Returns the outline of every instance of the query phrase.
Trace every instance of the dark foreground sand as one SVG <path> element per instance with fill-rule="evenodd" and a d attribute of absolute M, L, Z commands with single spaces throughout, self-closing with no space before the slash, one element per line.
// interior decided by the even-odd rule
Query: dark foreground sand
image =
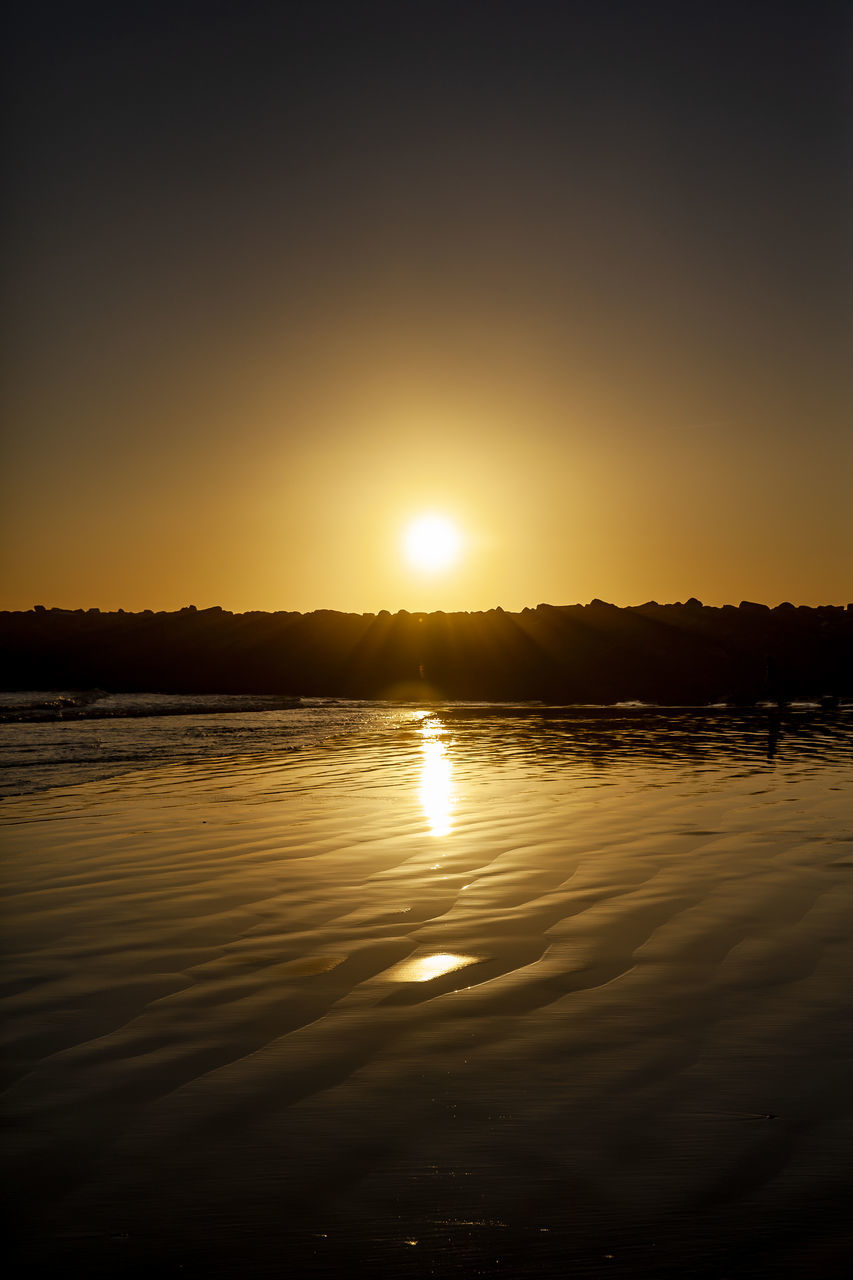
<path fill-rule="evenodd" d="M 396 737 L 307 752 L 292 761 L 165 769 L 5 803 L 6 1162 L 20 1276 L 48 1262 L 58 1275 L 459 1276 L 844 1275 L 853 1258 L 847 1215 L 853 1189 L 853 831 L 847 759 L 695 767 L 684 763 L 583 767 L 475 730 L 446 732 L 438 715 Z"/>

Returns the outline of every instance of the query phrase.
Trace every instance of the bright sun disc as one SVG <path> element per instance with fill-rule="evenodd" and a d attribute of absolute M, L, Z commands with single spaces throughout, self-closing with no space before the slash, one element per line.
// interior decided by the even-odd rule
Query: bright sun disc
<path fill-rule="evenodd" d="M 460 536 L 454 525 L 446 518 L 436 515 L 428 515 L 419 518 L 410 524 L 405 534 L 405 549 L 406 557 L 413 566 L 425 571 L 436 571 L 447 567 L 454 563 L 458 556 L 460 545 Z"/>

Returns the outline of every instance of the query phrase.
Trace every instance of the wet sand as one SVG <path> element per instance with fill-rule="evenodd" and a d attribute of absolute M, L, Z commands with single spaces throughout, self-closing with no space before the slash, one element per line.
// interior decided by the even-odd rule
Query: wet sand
<path fill-rule="evenodd" d="M 849 759 L 579 762 L 521 740 L 484 724 L 447 723 L 435 713 L 406 729 L 276 760 L 166 767 L 4 803 L 5 1158 L 21 1275 L 39 1261 L 93 1275 L 339 1275 L 355 1267 L 383 1276 L 843 1275 L 850 1265 L 853 1128 L 853 832 Z"/>

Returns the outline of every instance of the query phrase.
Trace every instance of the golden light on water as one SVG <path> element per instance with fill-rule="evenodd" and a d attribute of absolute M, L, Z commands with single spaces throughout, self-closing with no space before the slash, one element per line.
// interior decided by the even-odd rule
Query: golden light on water
<path fill-rule="evenodd" d="M 428 514 L 419 517 L 410 523 L 405 531 L 404 548 L 406 559 L 411 566 L 424 572 L 431 573 L 451 567 L 458 559 L 461 547 L 461 535 L 454 523 L 442 515 Z"/>
<path fill-rule="evenodd" d="M 447 836 L 452 829 L 452 810 L 455 804 L 451 762 L 442 736 L 443 730 L 440 721 L 430 717 L 421 726 L 422 742 L 422 757 L 420 781 L 420 800 L 429 825 L 430 834 L 436 837 Z"/>
<path fill-rule="evenodd" d="M 433 954 L 413 957 L 396 965 L 389 971 L 388 976 L 396 981 L 425 982 L 478 962 L 478 957 L 460 953 L 437 953 Z"/>

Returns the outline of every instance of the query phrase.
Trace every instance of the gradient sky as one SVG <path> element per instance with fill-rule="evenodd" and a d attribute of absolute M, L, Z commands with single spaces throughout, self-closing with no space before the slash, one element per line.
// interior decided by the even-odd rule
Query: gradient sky
<path fill-rule="evenodd" d="M 1 607 L 176 608 L 189 603 L 242 609 L 478 609 L 606 599 L 844 603 L 853 598 L 853 416 L 851 403 L 853 187 L 853 11 L 847 3 L 484 2 L 130 3 L 32 3 L 19 6 L 7 52 L 9 97 L 5 460 Z M 404 565 L 399 548 L 405 521 L 429 509 L 457 520 L 466 546 L 456 569 L 427 579 Z"/>

